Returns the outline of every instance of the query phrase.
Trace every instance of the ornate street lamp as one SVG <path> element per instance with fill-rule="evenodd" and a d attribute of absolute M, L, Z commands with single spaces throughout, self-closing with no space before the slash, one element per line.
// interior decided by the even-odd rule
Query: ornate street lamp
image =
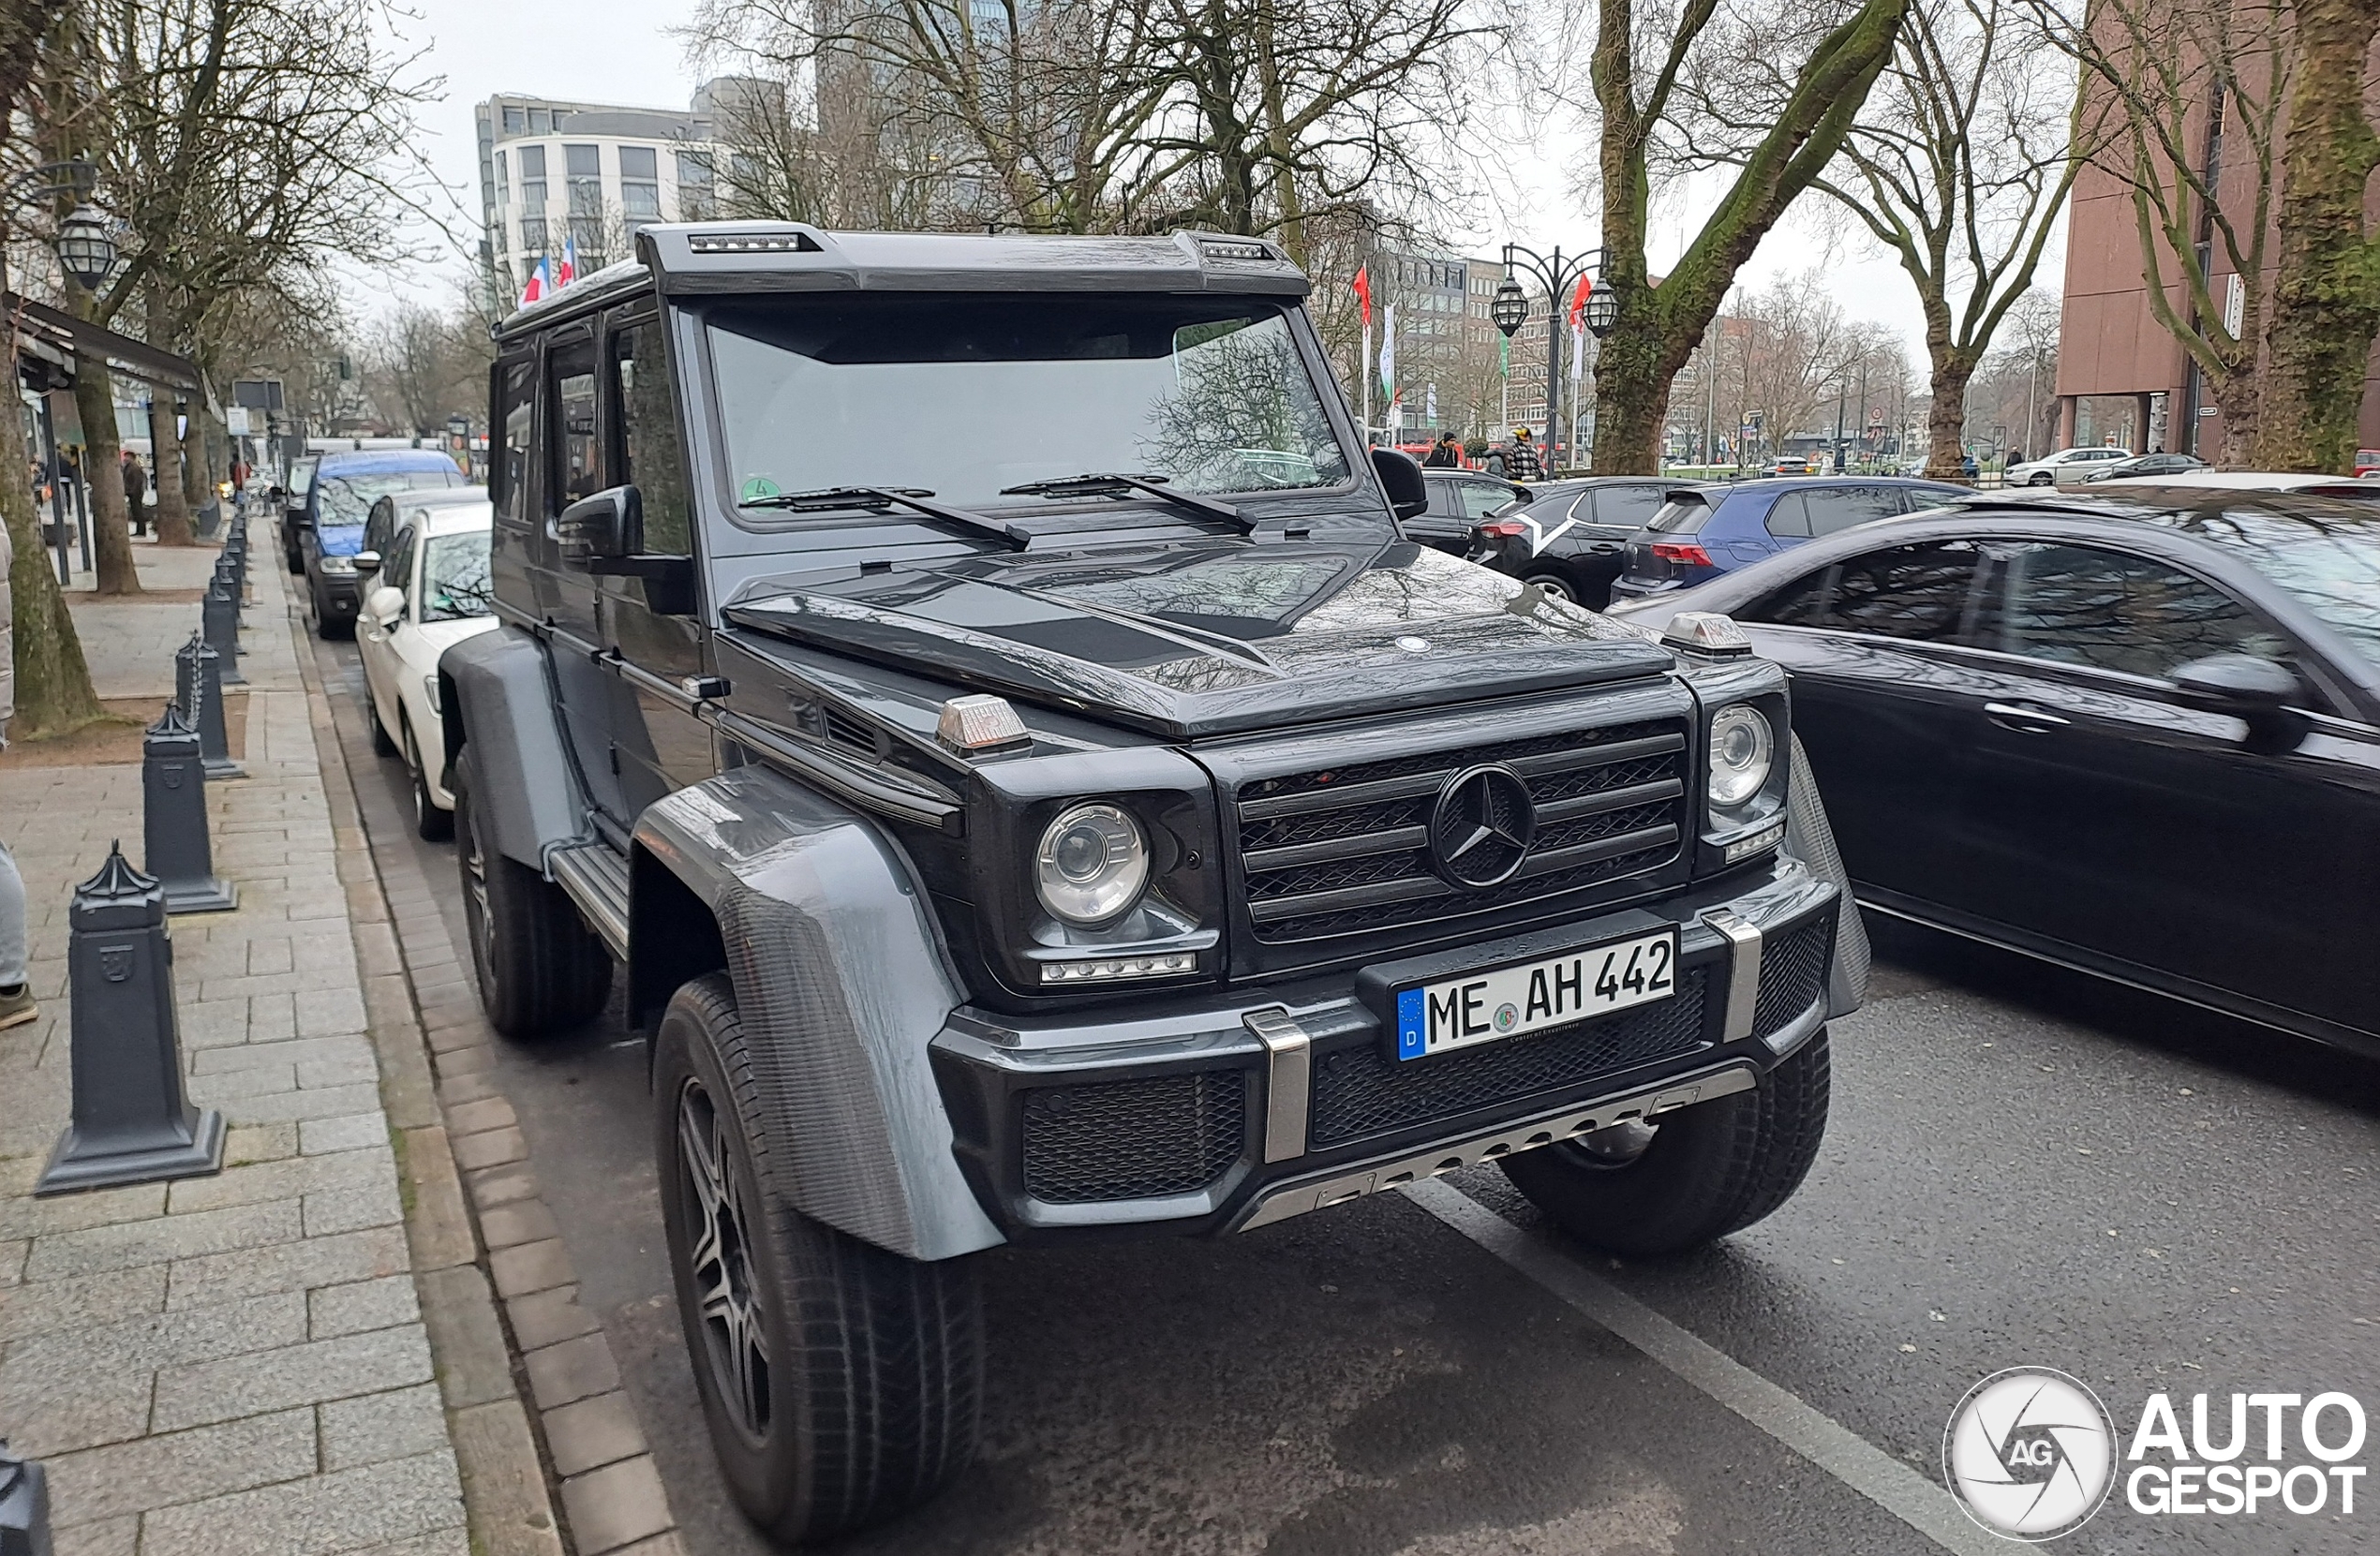
<path fill-rule="evenodd" d="M 1527 300 L 1519 282 L 1509 274 L 1495 292 L 1490 308 L 1490 316 L 1508 341 L 1526 320 L 1528 310 Z"/>
<path fill-rule="evenodd" d="M 69 278 L 86 290 L 96 291 L 112 271 L 119 252 L 106 218 L 96 207 L 86 203 L 78 205 L 62 223 L 55 245 L 60 265 Z"/>
<path fill-rule="evenodd" d="M 1584 322 L 1586 329 L 1599 340 L 1606 338 L 1617 325 L 1620 309 L 1620 299 L 1615 289 L 1607 284 L 1591 290 L 1584 311 Z"/>

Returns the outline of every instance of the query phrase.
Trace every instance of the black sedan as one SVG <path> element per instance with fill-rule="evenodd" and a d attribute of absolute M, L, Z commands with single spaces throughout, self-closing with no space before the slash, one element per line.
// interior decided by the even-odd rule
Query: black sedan
<path fill-rule="evenodd" d="M 1534 489 L 1534 502 L 1500 509 L 1472 528 L 1469 559 L 1523 580 L 1539 584 L 1549 592 L 1593 609 L 1601 609 L 1611 599 L 1613 583 L 1626 564 L 1628 541 L 1659 511 L 1667 494 L 1681 488 L 1679 482 L 1644 477 L 1607 477 L 1548 482 Z"/>
<path fill-rule="evenodd" d="M 2367 958 L 2380 935 L 2380 511 L 2287 493 L 2137 487 L 1993 498 L 1850 529 L 1690 589 L 1619 608 L 1621 617 L 1655 629 L 1679 611 L 1725 611 L 1792 674 L 1793 725 L 1820 780 L 1858 897 L 1872 908 L 2380 1057 L 2380 981 Z"/>

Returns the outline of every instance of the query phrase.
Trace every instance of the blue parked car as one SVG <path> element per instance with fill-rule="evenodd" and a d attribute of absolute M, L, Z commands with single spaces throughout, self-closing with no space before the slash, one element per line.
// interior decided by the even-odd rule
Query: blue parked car
<path fill-rule="evenodd" d="M 1637 598 L 1691 586 L 1822 536 L 1864 523 L 1938 506 L 1971 494 L 1966 488 L 1903 477 L 1864 477 L 1758 479 L 1734 484 L 1674 489 L 1651 521 L 1629 542 L 1623 571 L 1613 585 L 1613 599 Z"/>
<path fill-rule="evenodd" d="M 405 491 L 463 487 L 468 481 L 453 458 L 439 450 L 393 450 L 322 453 L 302 509 L 291 513 L 302 571 L 305 579 L 306 617 L 318 635 L 327 639 L 351 637 L 363 590 L 355 557 L 362 549 L 364 525 L 377 497 Z"/>

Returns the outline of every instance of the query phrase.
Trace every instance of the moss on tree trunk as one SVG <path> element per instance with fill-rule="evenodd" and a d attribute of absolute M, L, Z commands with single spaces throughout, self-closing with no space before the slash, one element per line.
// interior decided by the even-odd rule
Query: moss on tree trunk
<path fill-rule="evenodd" d="M 7 730 L 11 739 L 66 734 L 103 717 L 76 631 L 52 568 L 52 554 L 45 548 L 30 486 L 20 479 L 0 480 L 0 515 L 4 515 L 13 557 L 9 571 L 16 711 Z M 0 471 L 22 473 L 28 467 L 22 418 L 0 414 Z M 16 363 L 9 353 L 0 351 L 0 363 L 13 382 Z"/>
<path fill-rule="evenodd" d="M 2380 245 L 2368 230 L 2365 194 L 2380 157 L 2380 142 L 2365 106 L 2365 66 L 2380 26 L 2380 8 L 2371 0 L 2295 0 L 2298 64 L 2283 155 L 2278 273 L 2274 288 L 2263 401 L 2254 432 L 2253 463 L 2267 469 L 2351 474 L 2372 348 L 2380 329 Z"/>
<path fill-rule="evenodd" d="M 82 466 L 92 478 L 86 482 L 91 504 L 97 593 L 105 595 L 142 592 L 131 551 L 127 503 L 121 481 L 115 478 L 121 453 L 109 372 L 102 362 L 84 355 L 76 365 L 75 397 L 85 440 Z"/>

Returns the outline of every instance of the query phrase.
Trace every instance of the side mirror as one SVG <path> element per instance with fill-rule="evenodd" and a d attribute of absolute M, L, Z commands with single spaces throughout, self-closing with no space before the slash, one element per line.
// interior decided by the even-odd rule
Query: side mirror
<path fill-rule="evenodd" d="M 631 556 L 642 550 L 641 496 L 634 485 L 622 485 L 595 493 L 570 505 L 560 513 L 555 528 L 562 560 L 584 567 L 593 563 Z"/>
<path fill-rule="evenodd" d="M 2275 754 L 2296 748 L 2310 725 L 2298 705 L 2304 700 L 2304 689 L 2297 674 L 2284 665 L 2245 654 L 2222 654 L 2188 662 L 2170 673 L 2179 704 L 2197 711 L 2239 719 L 2249 727 L 2245 748 L 2255 754 Z"/>
<path fill-rule="evenodd" d="M 364 600 L 364 610 L 369 616 L 384 629 L 388 628 L 403 615 L 406 602 L 404 594 L 399 588 L 384 585 L 372 590 Z"/>
<path fill-rule="evenodd" d="M 360 575 L 378 573 L 383 562 L 380 554 L 373 550 L 364 550 L 356 554 L 352 559 L 356 572 Z"/>
<path fill-rule="evenodd" d="M 1411 456 L 1394 449 L 1376 447 L 1370 451 L 1376 471 L 1382 484 L 1392 512 L 1401 521 L 1424 513 L 1429 506 L 1427 487 L 1421 467 Z"/>

